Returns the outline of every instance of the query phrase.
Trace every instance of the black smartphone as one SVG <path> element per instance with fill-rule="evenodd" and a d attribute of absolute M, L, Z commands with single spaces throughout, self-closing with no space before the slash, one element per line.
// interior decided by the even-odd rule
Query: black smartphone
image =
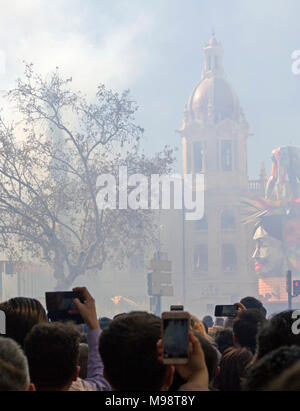
<path fill-rule="evenodd" d="M 170 307 L 170 311 L 184 311 L 184 306 L 180 305 L 174 305 Z"/>
<path fill-rule="evenodd" d="M 76 310 L 76 307 L 73 301 L 76 298 L 83 302 L 83 300 L 80 293 L 72 292 L 48 292 L 45 293 L 48 318 L 51 322 L 56 322 L 61 321 L 65 322 L 68 321 L 72 321 L 78 324 L 83 324 L 84 321 L 80 314 L 70 314 L 69 311 L 72 310 Z"/>
<path fill-rule="evenodd" d="M 234 305 L 220 305 L 215 307 L 215 317 L 237 317 L 238 307 Z"/>
<path fill-rule="evenodd" d="M 177 312 L 171 312 L 162 314 L 163 356 L 163 360 L 164 364 L 187 364 L 189 357 L 189 342 L 190 320 L 190 316 L 188 313 L 179 311 Z"/>

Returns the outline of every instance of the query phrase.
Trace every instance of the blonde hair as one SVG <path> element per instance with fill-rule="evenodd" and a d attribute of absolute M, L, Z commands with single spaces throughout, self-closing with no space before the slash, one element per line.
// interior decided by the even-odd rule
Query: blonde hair
<path fill-rule="evenodd" d="M 210 342 L 213 342 L 213 340 L 207 333 L 204 325 L 202 321 L 197 318 L 197 317 L 192 315 L 191 318 L 191 330 L 193 333 L 197 333 L 202 335 L 204 337 Z"/>

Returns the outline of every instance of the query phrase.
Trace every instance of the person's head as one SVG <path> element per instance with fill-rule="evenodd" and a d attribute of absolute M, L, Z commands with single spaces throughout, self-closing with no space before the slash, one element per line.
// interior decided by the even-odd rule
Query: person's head
<path fill-rule="evenodd" d="M 267 312 L 265 308 L 264 309 L 262 302 L 257 299 L 253 297 L 245 297 L 239 302 L 244 305 L 247 310 L 252 309 L 256 309 L 263 313 L 266 318 Z"/>
<path fill-rule="evenodd" d="M 159 391 L 171 385 L 173 376 L 173 368 L 164 365 L 158 362 L 157 344 L 161 337 L 161 319 L 151 314 L 140 312 L 133 312 L 133 313 L 121 315 L 112 321 L 106 329 L 102 332 L 99 343 L 100 354 L 102 358 L 104 366 L 104 375 L 114 390 L 121 391 Z"/>
<path fill-rule="evenodd" d="M 13 298 L 6 302 L 0 304 L 0 310 L 4 312 L 6 316 L 6 336 L 14 340 L 23 347 L 25 338 L 28 333 L 34 325 L 44 322 L 48 322 L 46 313 L 43 307 L 40 302 L 34 299 L 21 297 L 19 298 Z"/>
<path fill-rule="evenodd" d="M 281 391 L 285 392 L 289 391 L 293 392 L 300 391 L 300 361 L 296 363 L 270 382 L 264 389 L 266 391 L 274 391 L 276 392 Z"/>
<path fill-rule="evenodd" d="M 205 316 L 202 321 L 203 321 L 203 323 L 207 325 L 208 328 L 212 328 L 214 324 L 213 319 L 211 316 Z"/>
<path fill-rule="evenodd" d="M 253 354 L 246 348 L 237 348 L 231 347 L 226 350 L 223 354 L 222 359 L 220 365 L 220 371 L 216 379 L 215 383 L 215 387 L 221 391 L 240 391 L 241 389 L 242 379 L 245 377 L 247 368 L 253 358 Z"/>
<path fill-rule="evenodd" d="M 9 338 L 0 337 L 0 391 L 24 391 L 33 390 L 34 386 L 30 382 L 29 371 L 27 359 L 24 354 L 20 346 L 13 340 Z"/>
<path fill-rule="evenodd" d="M 245 391 L 264 391 L 268 384 L 276 377 L 296 363 L 300 360 L 300 347 L 296 346 L 292 346 L 288 347 L 282 347 L 276 350 L 271 352 L 265 356 L 251 367 L 248 372 L 244 387 Z"/>
<path fill-rule="evenodd" d="M 300 346 L 300 334 L 297 335 L 293 333 L 292 326 L 295 320 L 292 316 L 294 311 L 286 311 L 280 313 L 273 316 L 269 321 L 260 331 L 258 335 L 258 345 L 257 358 L 259 359 L 280 347 L 285 346 L 297 345 Z"/>
<path fill-rule="evenodd" d="M 79 373 L 79 368 L 78 364 L 79 358 L 79 343 L 80 335 L 76 327 L 71 323 L 42 323 L 37 325 L 30 331 L 25 340 L 25 353 L 28 359 L 31 380 L 35 385 L 37 390 L 42 391 L 51 391 L 68 390 L 74 380 L 75 382 Z"/>
<path fill-rule="evenodd" d="M 228 348 L 232 348 L 234 345 L 233 337 L 233 333 L 231 329 L 224 329 L 217 332 L 215 339 L 216 344 L 217 342 L 218 349 L 223 355 L 224 351 L 228 349 Z"/>
<path fill-rule="evenodd" d="M 254 354 L 256 349 L 257 343 L 257 335 L 259 331 L 266 321 L 264 315 L 260 311 L 254 310 L 248 310 L 246 311 L 241 311 L 238 315 L 234 322 L 233 327 L 234 342 L 236 346 L 243 348 L 243 347 L 247 348 Z"/>

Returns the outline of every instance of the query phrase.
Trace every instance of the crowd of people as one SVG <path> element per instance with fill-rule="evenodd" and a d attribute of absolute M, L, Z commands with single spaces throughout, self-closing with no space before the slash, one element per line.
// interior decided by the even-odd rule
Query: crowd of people
<path fill-rule="evenodd" d="M 43 306 L 37 300 L 26 298 L 15 298 L 0 304 L 0 310 L 4 312 L 6 317 L 6 334 L 0 337 L 0 391 L 124 391 L 129 392 L 170 391 L 279 391 L 300 390 L 300 334 L 293 332 L 294 319 L 291 311 L 281 312 L 269 318 L 261 302 L 252 297 L 245 298 L 236 304 L 238 315 L 221 322 L 207 316 L 201 320 L 191 315 L 191 325 L 189 337 L 189 358 L 187 364 L 177 365 L 165 365 L 163 359 L 162 326 L 160 317 L 144 312 L 134 312 L 127 314 L 121 314 L 112 319 L 104 318 L 98 319 L 94 299 L 86 288 L 78 288 L 74 290 L 82 295 L 82 302 L 75 298 L 74 302 L 86 325 L 78 326 L 71 322 L 49 322 Z"/>

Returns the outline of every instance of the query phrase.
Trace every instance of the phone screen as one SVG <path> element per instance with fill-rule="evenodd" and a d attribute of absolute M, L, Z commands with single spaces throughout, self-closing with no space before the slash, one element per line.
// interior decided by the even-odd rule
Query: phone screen
<path fill-rule="evenodd" d="M 76 306 L 74 305 L 73 300 L 79 296 L 76 293 L 72 292 L 55 292 L 51 293 L 46 293 L 46 300 L 47 310 L 52 312 L 55 311 L 64 311 L 75 310 Z"/>
<path fill-rule="evenodd" d="M 74 292 L 50 292 L 46 294 L 46 305 L 48 313 L 48 317 L 52 322 L 61 321 L 72 321 L 78 324 L 82 324 L 84 322 L 80 314 L 70 314 L 69 311 L 77 309 L 73 301 L 76 298 L 81 299 L 79 294 Z"/>
<path fill-rule="evenodd" d="M 223 305 L 221 306 L 216 306 L 215 313 L 215 317 L 235 317 L 237 313 L 237 309 L 236 306 L 232 305 Z"/>
<path fill-rule="evenodd" d="M 183 359 L 188 358 L 189 354 L 189 323 L 188 319 L 163 319 L 163 328 L 164 332 L 163 336 L 164 358 L 167 359 L 172 359 L 176 358 Z"/>

